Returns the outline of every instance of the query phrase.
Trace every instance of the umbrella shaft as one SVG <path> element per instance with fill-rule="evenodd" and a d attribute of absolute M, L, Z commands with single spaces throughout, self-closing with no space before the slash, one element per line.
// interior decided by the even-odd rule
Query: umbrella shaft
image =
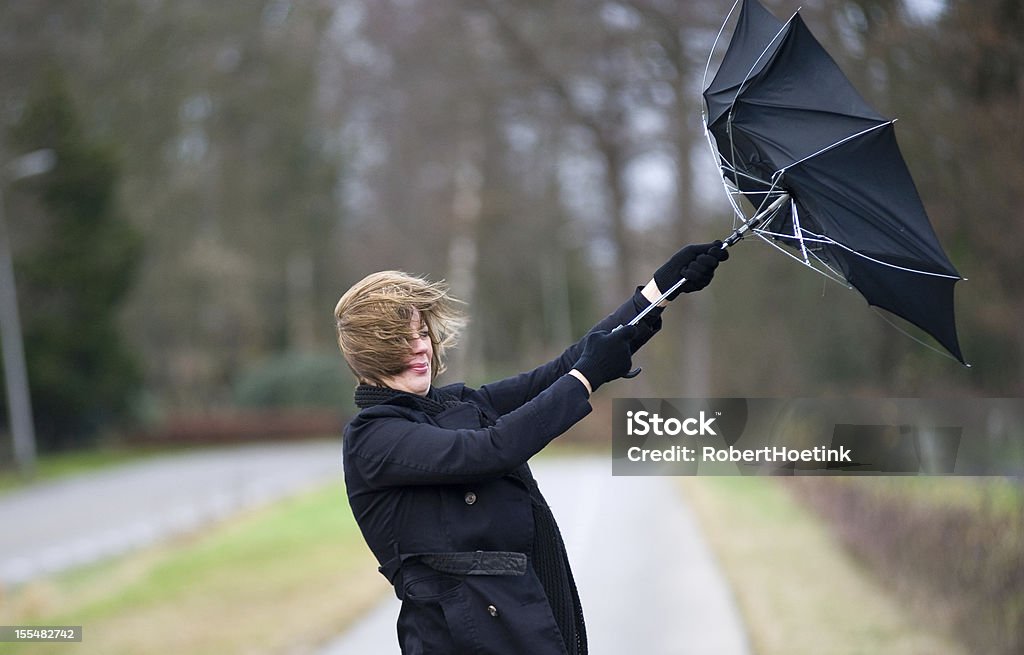
<path fill-rule="evenodd" d="M 733 245 L 743 238 L 744 234 L 751 229 L 756 228 L 765 223 L 774 212 L 790 199 L 789 193 L 783 193 L 766 208 L 748 220 L 723 241 L 723 249 Z"/>
<path fill-rule="evenodd" d="M 681 279 L 666 291 L 662 293 L 662 295 L 641 311 L 626 325 L 630 326 L 635 325 L 662 302 L 666 300 L 671 295 L 676 291 L 687 281 L 685 277 Z"/>

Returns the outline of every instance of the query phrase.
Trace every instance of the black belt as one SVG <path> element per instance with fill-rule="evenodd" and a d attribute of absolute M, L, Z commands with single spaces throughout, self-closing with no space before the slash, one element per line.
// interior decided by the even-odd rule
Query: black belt
<path fill-rule="evenodd" d="M 524 553 L 505 551 L 479 551 L 432 553 L 417 553 L 397 555 L 379 567 L 379 571 L 394 585 L 396 575 L 404 564 L 414 561 L 419 562 L 438 572 L 456 575 L 501 575 L 516 576 L 525 574 L 527 565 L 527 557 Z"/>

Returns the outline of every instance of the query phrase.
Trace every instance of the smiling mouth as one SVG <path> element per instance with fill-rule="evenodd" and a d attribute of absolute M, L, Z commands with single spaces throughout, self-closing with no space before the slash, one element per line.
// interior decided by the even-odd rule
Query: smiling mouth
<path fill-rule="evenodd" d="M 418 362 L 409 365 L 409 369 L 415 373 L 420 374 L 424 374 L 428 372 L 430 367 L 428 362 Z"/>

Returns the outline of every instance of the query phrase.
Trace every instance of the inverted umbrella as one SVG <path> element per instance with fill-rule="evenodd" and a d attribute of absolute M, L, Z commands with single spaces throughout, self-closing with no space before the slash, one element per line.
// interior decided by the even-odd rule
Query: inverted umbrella
<path fill-rule="evenodd" d="M 870 304 L 902 317 L 931 335 L 959 361 L 964 362 L 957 338 L 952 290 L 961 277 L 940 246 L 896 141 L 893 123 L 867 104 L 797 14 L 783 24 L 755 0 L 744 0 L 734 33 L 718 71 L 704 92 L 706 130 L 722 169 L 723 179 L 739 225 L 726 242 L 727 247 L 751 232 L 818 271 L 857 289 Z M 746 198 L 754 212 L 743 207 L 740 197 Z"/>

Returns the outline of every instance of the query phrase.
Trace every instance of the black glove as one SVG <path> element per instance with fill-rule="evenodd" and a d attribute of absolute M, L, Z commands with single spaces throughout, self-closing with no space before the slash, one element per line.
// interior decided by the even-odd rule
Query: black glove
<path fill-rule="evenodd" d="M 588 381 L 593 391 L 606 382 L 625 376 L 631 369 L 631 352 L 630 341 L 636 336 L 637 328 L 633 326 L 625 326 L 612 331 L 600 331 L 589 334 L 584 340 L 582 354 L 574 366 Z"/>
<path fill-rule="evenodd" d="M 728 259 L 729 254 L 727 249 L 723 249 L 721 240 L 712 243 L 688 245 L 677 252 L 654 273 L 654 279 L 662 294 L 685 277 L 687 281 L 666 299 L 673 300 L 682 292 L 699 291 L 709 284 L 719 263 Z"/>
<path fill-rule="evenodd" d="M 653 337 L 662 327 L 661 315 L 664 309 L 663 307 L 654 307 L 636 324 L 637 330 L 636 334 L 630 343 L 632 353 L 635 353 Z M 632 300 L 633 307 L 637 315 L 651 304 L 647 298 L 643 296 L 641 287 L 637 287 Z"/>

